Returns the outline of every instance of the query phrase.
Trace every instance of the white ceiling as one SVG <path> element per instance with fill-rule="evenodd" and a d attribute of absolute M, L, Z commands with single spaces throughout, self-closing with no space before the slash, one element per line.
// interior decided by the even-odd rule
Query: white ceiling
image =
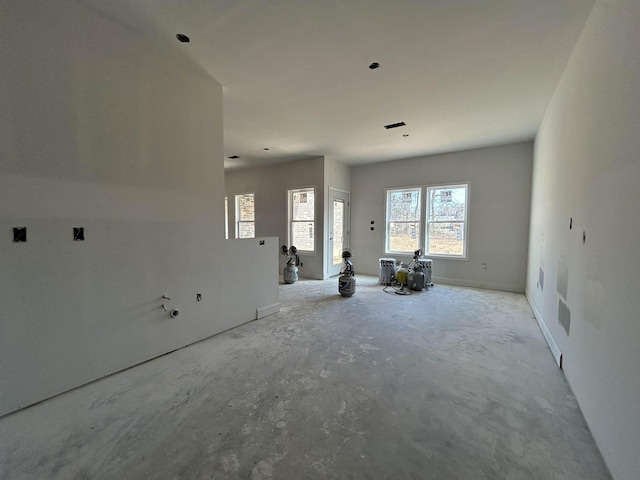
<path fill-rule="evenodd" d="M 134 0 L 84 0 L 166 49 L 181 50 L 224 86 L 224 151 L 226 168 L 266 164 L 323 155 L 353 165 L 508 143 L 532 139 L 593 5 L 591 0 Z M 179 43 L 174 36 L 179 32 L 190 36 L 191 43 Z M 407 126 L 385 131 L 383 125 L 404 121 Z M 372 61 L 381 64 L 375 71 L 367 68 Z M 237 154 L 238 161 L 225 158 Z"/>

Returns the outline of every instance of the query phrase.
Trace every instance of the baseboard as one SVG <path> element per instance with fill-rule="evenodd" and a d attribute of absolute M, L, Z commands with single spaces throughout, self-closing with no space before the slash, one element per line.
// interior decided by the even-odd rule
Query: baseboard
<path fill-rule="evenodd" d="M 517 285 L 501 283 L 457 279 L 444 277 L 433 276 L 432 280 L 434 284 L 440 283 L 444 284 L 488 289 L 492 290 L 507 291 L 517 293 L 523 293 L 524 289 L 521 285 Z"/>
<path fill-rule="evenodd" d="M 534 301 L 527 288 L 525 290 L 525 294 L 531 308 L 538 324 L 549 347 L 558 366 L 562 369 L 562 353 L 558 345 L 550 331 L 540 311 Z"/>
<path fill-rule="evenodd" d="M 322 273 L 314 272 L 304 272 L 304 273 L 299 271 L 299 277 L 302 278 L 308 279 L 323 280 L 325 279 L 323 274 Z"/>
<path fill-rule="evenodd" d="M 259 319 L 278 312 L 280 311 L 280 303 L 276 303 L 271 305 L 263 307 L 256 309 L 256 319 Z"/>

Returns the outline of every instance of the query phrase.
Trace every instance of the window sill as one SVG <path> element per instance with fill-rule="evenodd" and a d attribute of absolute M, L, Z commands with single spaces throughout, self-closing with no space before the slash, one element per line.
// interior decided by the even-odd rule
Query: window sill
<path fill-rule="evenodd" d="M 469 260 L 468 256 L 455 256 L 451 255 L 433 254 L 428 254 L 426 253 L 422 255 L 425 258 L 432 258 L 442 260 L 450 260 L 467 261 Z"/>

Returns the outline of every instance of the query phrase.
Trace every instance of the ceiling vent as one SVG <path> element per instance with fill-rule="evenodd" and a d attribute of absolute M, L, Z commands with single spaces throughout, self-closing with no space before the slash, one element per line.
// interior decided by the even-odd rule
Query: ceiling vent
<path fill-rule="evenodd" d="M 236 155 L 233 155 L 226 158 L 231 159 L 236 159 L 240 158 L 240 157 Z"/>
<path fill-rule="evenodd" d="M 385 129 L 390 129 L 406 126 L 406 123 L 404 122 L 397 122 L 399 123 L 389 124 L 384 126 Z"/>

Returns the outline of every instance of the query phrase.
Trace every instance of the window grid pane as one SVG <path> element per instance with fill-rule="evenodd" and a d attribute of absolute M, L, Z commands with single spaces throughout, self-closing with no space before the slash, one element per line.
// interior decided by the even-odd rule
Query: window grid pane
<path fill-rule="evenodd" d="M 462 187 L 454 187 L 450 188 L 429 188 L 429 194 L 428 198 L 429 202 L 429 221 L 460 221 L 464 222 L 465 218 L 466 192 L 466 188 Z"/>
<path fill-rule="evenodd" d="M 238 203 L 239 221 L 255 221 L 254 198 L 254 194 L 246 194 L 244 195 L 238 195 Z"/>
<path fill-rule="evenodd" d="M 413 252 L 419 248 L 420 238 L 420 222 L 389 222 L 388 231 L 388 247 L 389 251 L 402 252 Z"/>
<path fill-rule="evenodd" d="M 394 191 L 389 191 L 388 212 L 388 221 L 419 221 L 421 212 L 420 209 L 420 189 L 416 190 Z"/>
<path fill-rule="evenodd" d="M 314 224 L 311 222 L 292 222 L 292 244 L 296 246 L 298 250 L 309 251 L 314 251 Z"/>
<path fill-rule="evenodd" d="M 236 212 L 236 238 L 255 238 L 255 204 L 253 192 L 248 194 L 240 194 L 235 196 Z"/>
<path fill-rule="evenodd" d="M 464 223 L 430 223 L 428 230 L 428 246 L 427 250 L 429 254 L 454 255 L 462 256 L 464 253 Z"/>
<path fill-rule="evenodd" d="M 255 222 L 244 222 L 240 221 L 238 224 L 238 238 L 255 238 Z"/>
<path fill-rule="evenodd" d="M 292 206 L 293 204 L 292 217 L 293 221 L 314 221 L 314 191 L 300 191 L 292 193 Z"/>

